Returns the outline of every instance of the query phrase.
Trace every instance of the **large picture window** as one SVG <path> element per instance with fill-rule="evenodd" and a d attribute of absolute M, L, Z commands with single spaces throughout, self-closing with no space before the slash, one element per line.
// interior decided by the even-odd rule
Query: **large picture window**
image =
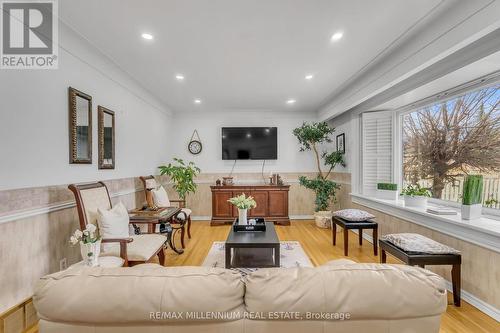
<path fill-rule="evenodd" d="M 403 183 L 419 184 L 430 189 L 434 198 L 457 202 L 461 201 L 462 186 L 465 174 L 482 174 L 484 179 L 483 206 L 500 209 L 500 83 L 493 86 L 474 91 L 452 99 L 427 106 L 402 116 L 403 132 Z"/>

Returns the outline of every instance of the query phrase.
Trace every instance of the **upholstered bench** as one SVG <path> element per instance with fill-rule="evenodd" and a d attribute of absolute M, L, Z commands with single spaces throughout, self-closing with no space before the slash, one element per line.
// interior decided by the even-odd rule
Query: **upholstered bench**
<path fill-rule="evenodd" d="M 459 251 L 421 235 L 410 233 L 403 233 L 399 234 L 391 234 L 383 236 L 379 241 L 379 245 L 381 250 L 380 263 L 386 263 L 386 251 L 406 264 L 412 266 L 419 266 L 425 269 L 425 265 L 452 265 L 452 269 L 451 273 L 452 277 L 453 298 L 455 306 L 459 307 L 461 302 L 461 255 Z"/>

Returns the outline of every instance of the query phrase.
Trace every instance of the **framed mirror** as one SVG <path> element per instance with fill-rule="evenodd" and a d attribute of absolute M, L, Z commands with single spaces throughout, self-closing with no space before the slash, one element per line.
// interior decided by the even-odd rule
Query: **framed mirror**
<path fill-rule="evenodd" d="M 70 164 L 92 164 L 92 97 L 69 86 L 69 160 Z"/>
<path fill-rule="evenodd" d="M 98 139 L 99 169 L 115 169 L 115 113 L 107 108 L 98 105 Z"/>

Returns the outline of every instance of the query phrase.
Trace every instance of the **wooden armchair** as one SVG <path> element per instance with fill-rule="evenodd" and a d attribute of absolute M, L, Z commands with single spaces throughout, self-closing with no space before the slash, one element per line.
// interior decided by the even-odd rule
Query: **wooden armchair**
<path fill-rule="evenodd" d="M 102 239 L 102 244 L 111 243 L 116 245 L 105 251 L 101 252 L 101 256 L 118 256 L 124 259 L 124 267 L 138 263 L 144 263 L 152 259 L 153 257 L 158 256 L 161 265 L 165 265 L 165 258 L 163 250 L 167 239 L 165 236 L 152 233 L 146 234 L 134 235 L 127 238 L 111 239 Z M 99 228 L 97 221 L 97 209 L 111 209 L 112 205 L 107 186 L 102 182 L 91 183 L 78 185 L 73 183 L 67 187 L 73 192 L 75 197 L 81 230 L 84 230 L 87 224 L 91 223 L 96 225 Z M 144 221 L 144 223 L 153 224 L 157 223 Z M 147 229 L 154 229 L 154 225 Z"/>
<path fill-rule="evenodd" d="M 174 224 L 177 223 L 180 225 L 181 233 L 181 244 L 183 248 L 185 247 L 184 243 L 184 239 L 185 229 L 184 225 L 186 225 L 187 233 L 189 240 L 191 237 L 191 215 L 192 211 L 188 208 L 185 207 L 185 200 L 173 200 L 169 199 L 169 202 L 172 203 L 177 204 L 183 214 L 179 214 L 173 221 Z M 159 185 L 154 176 L 150 175 L 151 176 L 141 176 L 140 179 L 142 181 L 144 189 L 147 202 L 149 206 L 152 206 L 153 202 L 151 190 L 157 188 Z"/>

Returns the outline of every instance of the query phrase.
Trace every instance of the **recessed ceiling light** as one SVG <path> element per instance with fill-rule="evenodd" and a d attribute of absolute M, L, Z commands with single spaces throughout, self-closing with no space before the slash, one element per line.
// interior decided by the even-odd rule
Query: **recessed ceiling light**
<path fill-rule="evenodd" d="M 305 78 L 306 80 L 310 80 L 313 79 L 314 75 L 310 74 L 306 75 Z"/>
<path fill-rule="evenodd" d="M 201 99 L 195 99 L 194 102 L 196 104 L 201 104 L 202 100 L 201 102 Z"/>
<path fill-rule="evenodd" d="M 331 36 L 331 40 L 332 42 L 340 40 L 343 36 L 343 32 L 339 31 L 335 33 Z"/>
<path fill-rule="evenodd" d="M 184 75 L 180 74 L 176 74 L 175 78 L 180 81 L 184 80 L 185 76 L 184 78 Z"/>
<path fill-rule="evenodd" d="M 294 99 L 290 99 L 285 102 L 288 104 L 292 104 L 296 103 L 296 100 Z"/>
<path fill-rule="evenodd" d="M 152 34 L 146 33 L 144 33 L 140 36 L 143 36 L 141 37 L 147 40 L 153 40 L 153 38 L 154 38 Z"/>

